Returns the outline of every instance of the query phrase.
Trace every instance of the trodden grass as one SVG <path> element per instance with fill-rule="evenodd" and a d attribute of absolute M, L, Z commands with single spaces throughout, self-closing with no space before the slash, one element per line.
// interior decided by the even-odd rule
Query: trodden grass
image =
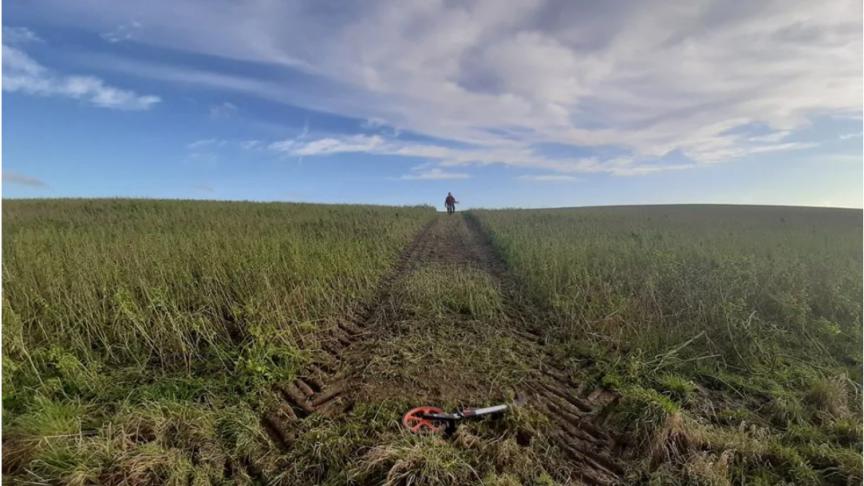
<path fill-rule="evenodd" d="M 569 464 L 562 464 L 550 441 L 552 424 L 531 407 L 517 408 L 500 419 L 466 421 L 452 437 L 408 433 L 398 424 L 405 411 L 420 405 L 434 405 L 449 411 L 466 406 L 482 406 L 513 401 L 513 385 L 526 377 L 531 365 L 519 350 L 519 342 L 494 327 L 501 324 L 502 298 L 497 283 L 481 270 L 448 264 L 428 263 L 406 274 L 395 283 L 393 292 L 382 305 L 388 307 L 388 319 L 371 325 L 379 336 L 345 357 L 358 386 L 353 392 L 354 407 L 336 418 L 313 415 L 300 422 L 293 445 L 279 461 L 283 466 L 276 480 L 286 484 L 437 485 L 468 484 L 501 485 L 552 485 L 576 477 Z"/>

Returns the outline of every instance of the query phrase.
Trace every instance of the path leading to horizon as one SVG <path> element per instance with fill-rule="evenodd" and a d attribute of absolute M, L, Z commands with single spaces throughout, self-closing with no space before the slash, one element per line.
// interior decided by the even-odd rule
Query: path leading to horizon
<path fill-rule="evenodd" d="M 619 458 L 622 447 L 597 421 L 598 413 L 616 397 L 600 389 L 580 395 L 582 388 L 553 366 L 544 350 L 541 323 L 536 322 L 537 314 L 518 297 L 519 288 L 478 223 L 460 213 L 455 215 L 437 214 L 405 249 L 393 271 L 383 279 L 372 302 L 356 317 L 325 331 L 321 356 L 292 382 L 277 386 L 282 402 L 262 419 L 273 438 L 286 450 L 292 446 L 294 424 L 316 413 L 338 418 L 348 415 L 356 402 L 377 403 L 386 400 L 406 400 L 417 405 L 456 406 L 486 406 L 522 397 L 528 398 L 526 406 L 544 415 L 551 423 L 551 437 L 568 464 L 570 479 L 591 484 L 611 484 L 625 472 Z M 526 436 L 523 445 L 530 443 L 531 438 Z"/>

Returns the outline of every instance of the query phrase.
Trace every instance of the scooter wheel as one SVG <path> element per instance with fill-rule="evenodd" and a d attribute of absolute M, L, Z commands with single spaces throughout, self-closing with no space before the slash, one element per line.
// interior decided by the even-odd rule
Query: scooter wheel
<path fill-rule="evenodd" d="M 418 433 L 427 432 L 438 433 L 445 430 L 446 424 L 428 419 L 420 416 L 424 414 L 443 413 L 443 410 L 436 407 L 425 406 L 412 409 L 405 414 L 402 419 L 403 426 L 413 433 Z"/>

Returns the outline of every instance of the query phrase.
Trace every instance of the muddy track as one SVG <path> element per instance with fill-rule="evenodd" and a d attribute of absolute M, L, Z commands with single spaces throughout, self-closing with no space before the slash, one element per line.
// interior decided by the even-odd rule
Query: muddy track
<path fill-rule="evenodd" d="M 312 414 L 335 414 L 345 411 L 353 404 L 347 396 L 353 384 L 340 373 L 340 366 L 348 348 L 362 345 L 372 338 L 374 323 L 386 318 L 387 308 L 383 305 L 388 299 L 394 283 L 398 281 L 429 253 L 429 234 L 435 223 L 435 219 L 426 224 L 403 251 L 394 268 L 379 283 L 371 302 L 362 306 L 354 316 L 347 317 L 318 336 L 322 353 L 294 381 L 276 384 L 274 392 L 282 400 L 262 417 L 262 424 L 273 440 L 283 449 L 289 449 L 293 440 L 294 424 Z"/>
<path fill-rule="evenodd" d="M 543 413 L 557 428 L 553 435 L 554 442 L 569 456 L 581 481 L 591 484 L 612 484 L 618 482 L 625 471 L 620 461 L 616 459 L 620 454 L 623 445 L 600 426 L 598 418 L 604 408 L 618 398 L 613 393 L 600 389 L 584 393 L 581 385 L 570 380 L 564 372 L 546 364 L 549 360 L 545 361 L 523 385 L 522 391 L 529 399 L 529 404 Z M 524 299 L 520 294 L 521 284 L 509 273 L 505 263 L 495 250 L 490 237 L 471 215 L 464 218 L 469 232 L 475 258 L 474 262 L 498 280 L 507 304 L 505 309 L 509 322 L 507 329 L 530 352 L 546 355 L 542 331 L 535 323 L 542 318 L 543 312 Z"/>
<path fill-rule="evenodd" d="M 545 415 L 554 426 L 551 438 L 569 462 L 579 481 L 590 484 L 611 484 L 617 482 L 625 470 L 616 457 L 621 445 L 598 425 L 597 416 L 616 397 L 609 392 L 598 390 L 586 393 L 563 372 L 547 364 L 553 360 L 541 358 L 545 355 L 543 334 L 536 325 L 538 312 L 519 295 L 520 287 L 494 249 L 490 238 L 473 218 L 458 214 L 454 216 L 439 216 L 424 227 L 402 253 L 395 268 L 380 283 L 374 299 L 354 318 L 343 321 L 321 336 L 323 356 L 307 367 L 294 382 L 278 384 L 275 391 L 282 400 L 263 417 L 262 421 L 271 438 L 285 450 L 291 447 L 296 422 L 314 414 L 336 415 L 351 409 L 353 397 L 366 380 L 358 365 L 370 357 L 375 341 L 387 340 L 390 323 L 398 319 L 398 309 L 394 309 L 389 300 L 396 284 L 421 267 L 432 264 L 470 267 L 488 274 L 496 281 L 504 295 L 506 322 L 501 328 L 520 343 L 521 352 L 540 363 L 523 382 L 518 391 L 529 399 L 529 404 Z"/>

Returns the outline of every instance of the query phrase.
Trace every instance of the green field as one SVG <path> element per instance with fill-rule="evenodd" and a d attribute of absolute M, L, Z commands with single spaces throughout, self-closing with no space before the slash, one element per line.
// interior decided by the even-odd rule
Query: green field
<path fill-rule="evenodd" d="M 595 482 L 708 484 L 855 483 L 861 482 L 862 214 L 860 210 L 732 206 L 677 206 L 481 211 L 449 217 L 426 207 L 411 208 L 263 203 L 108 200 L 3 201 L 3 480 L 45 484 L 561 484 Z M 397 422 L 404 411 L 415 405 L 480 406 L 512 399 L 525 392 L 529 404 L 502 419 L 466 423 L 454 437 L 406 434 Z M 572 430 L 530 390 L 550 387 L 587 405 L 572 433 L 602 430 L 588 438 L 601 445 L 599 464 L 566 438 Z M 296 381 L 309 389 L 308 404 L 291 400 Z"/>
<path fill-rule="evenodd" d="M 111 468 L 153 469 L 142 477 L 158 482 L 168 473 L 182 476 L 196 467 L 205 470 L 224 457 L 259 453 L 268 446 L 254 413 L 264 389 L 273 381 L 293 376 L 315 351 L 314 333 L 367 299 L 400 250 L 432 214 L 431 209 L 265 204 L 79 200 L 75 201 L 5 201 L 3 205 L 3 395 L 4 469 L 26 474 L 30 480 L 110 481 Z M 135 437 L 143 428 L 160 438 L 139 446 Z M 215 454 L 213 459 L 193 465 L 192 449 Z"/>
<path fill-rule="evenodd" d="M 861 482 L 862 216 L 861 210 L 730 206 L 647 206 L 549 210 L 483 211 L 476 214 L 533 300 L 549 313 L 544 331 L 580 381 L 596 381 L 622 394 L 622 400 L 611 411 L 613 421 L 667 463 L 652 473 L 663 482 L 704 468 L 735 481 L 776 483 Z M 680 434 L 687 443 L 683 451 L 668 450 L 671 435 Z"/>

